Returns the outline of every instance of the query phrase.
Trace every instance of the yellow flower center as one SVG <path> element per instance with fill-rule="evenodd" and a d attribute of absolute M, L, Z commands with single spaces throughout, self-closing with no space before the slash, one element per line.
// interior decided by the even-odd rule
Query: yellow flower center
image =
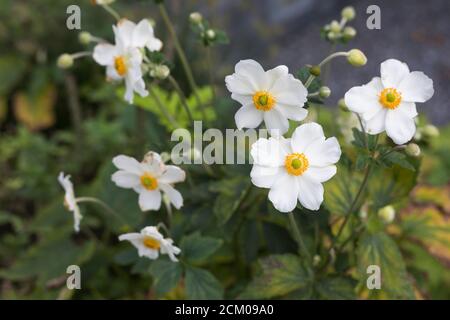
<path fill-rule="evenodd" d="M 126 63 L 125 65 L 125 60 L 123 56 L 116 56 L 114 60 L 114 66 L 117 72 L 120 76 L 124 76 L 126 74 L 127 70 Z"/>
<path fill-rule="evenodd" d="M 148 173 L 144 173 L 140 178 L 141 183 L 144 188 L 148 190 L 155 190 L 158 186 L 158 180 Z"/>
<path fill-rule="evenodd" d="M 302 153 L 293 153 L 288 155 L 287 155 L 285 159 L 285 167 L 287 171 L 289 174 L 297 176 L 301 175 L 307 170 L 309 166 L 309 162 L 305 155 Z"/>
<path fill-rule="evenodd" d="M 269 93 L 265 91 L 257 91 L 253 96 L 253 102 L 256 108 L 256 109 L 260 110 L 267 111 L 271 110 L 274 106 L 276 101 L 274 97 Z"/>
<path fill-rule="evenodd" d="M 393 109 L 397 108 L 401 101 L 402 100 L 401 93 L 396 90 L 397 89 L 391 88 L 386 88 L 381 91 L 381 92 L 379 96 L 379 101 L 383 106 L 384 107 L 389 109 Z"/>
<path fill-rule="evenodd" d="M 148 248 L 155 250 L 159 250 L 161 245 L 159 241 L 157 239 L 150 237 L 144 237 L 143 242 L 144 245 Z"/>

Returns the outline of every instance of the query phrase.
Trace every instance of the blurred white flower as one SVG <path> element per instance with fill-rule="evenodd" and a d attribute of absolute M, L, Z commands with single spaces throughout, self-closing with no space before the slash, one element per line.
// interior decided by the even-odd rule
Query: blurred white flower
<path fill-rule="evenodd" d="M 284 212 L 289 212 L 295 209 L 298 200 L 303 207 L 312 210 L 318 210 L 323 200 L 324 191 L 322 183 L 328 180 L 336 174 L 336 163 L 339 159 L 342 152 L 335 136 L 326 140 L 321 126 L 316 123 L 307 123 L 298 127 L 294 132 L 291 139 L 279 138 L 259 139 L 252 145 L 251 154 L 254 162 L 251 174 L 252 183 L 258 187 L 270 189 L 269 199 L 277 210 Z"/>
<path fill-rule="evenodd" d="M 94 5 L 107 5 L 112 3 L 116 0 L 91 0 L 91 3 Z"/>
<path fill-rule="evenodd" d="M 339 126 L 340 131 L 344 138 L 347 143 L 349 143 L 354 140 L 353 139 L 353 128 L 357 128 L 357 129 L 362 131 L 363 129 L 360 124 L 358 118 L 355 113 L 345 112 L 347 113 L 340 113 L 337 119 L 337 123 Z"/>
<path fill-rule="evenodd" d="M 307 100 L 307 90 L 300 80 L 296 79 L 293 75 L 288 73 L 288 68 L 282 65 L 267 71 L 264 70 L 259 63 L 253 60 L 242 60 L 235 65 L 235 73 L 226 77 L 225 80 L 228 90 L 232 93 L 231 98 L 242 104 L 242 106 L 235 115 L 235 119 L 238 129 L 247 128 L 256 128 L 264 121 L 267 129 L 278 131 L 278 133 L 283 134 L 287 132 L 289 128 L 289 123 L 288 119 L 299 121 L 303 120 L 307 114 L 307 110 L 303 108 L 304 104 Z"/>
<path fill-rule="evenodd" d="M 75 232 L 79 232 L 79 227 L 82 216 L 75 197 L 72 181 L 71 183 L 70 179 L 70 175 L 64 176 L 64 172 L 60 172 L 58 177 L 58 181 L 65 191 L 64 204 L 69 211 L 73 212 L 74 224 L 74 228 Z"/>
<path fill-rule="evenodd" d="M 169 238 L 164 238 L 162 234 L 158 230 L 156 227 L 150 226 L 144 228 L 138 233 L 131 233 L 123 234 L 119 236 L 119 240 L 122 241 L 126 240 L 131 242 L 136 248 L 140 257 L 146 257 L 153 260 L 157 259 L 160 253 L 163 254 L 167 254 L 173 262 L 177 262 L 178 260 L 175 255 L 179 254 L 181 251 L 179 248 L 173 245 L 173 240 Z"/>
<path fill-rule="evenodd" d="M 388 59 L 380 65 L 381 77 L 375 77 L 366 85 L 351 88 L 345 95 L 345 102 L 350 110 L 360 114 L 363 120 L 366 132 L 370 134 L 378 134 L 386 130 L 387 135 L 397 144 L 403 144 L 407 142 L 414 136 L 416 129 L 414 119 L 417 115 L 415 102 L 424 102 L 431 98 L 434 94 L 433 81 L 423 73 L 418 71 L 410 72 L 406 64 L 394 59 Z"/>
<path fill-rule="evenodd" d="M 123 18 L 113 29 L 115 36 L 115 44 L 100 43 L 95 46 L 93 56 L 94 60 L 99 64 L 106 67 L 107 78 L 114 80 L 125 80 L 126 90 L 124 98 L 131 104 L 133 100 L 134 91 L 144 97 L 148 95 L 142 75 L 141 65 L 143 60 L 141 49 L 146 47 L 151 51 L 161 50 L 162 42 L 153 36 L 153 29 L 148 21 L 144 19 L 137 24 Z"/>
<path fill-rule="evenodd" d="M 139 205 L 142 211 L 153 210 L 159 210 L 161 205 L 161 192 L 166 194 L 175 208 L 179 209 L 183 204 L 183 198 L 179 191 L 173 188 L 173 184 L 184 181 L 185 179 L 185 172 L 177 166 L 169 165 L 164 164 L 159 154 L 152 152 L 148 152 L 143 161 L 139 162 L 134 158 L 123 155 L 116 156 L 113 160 L 114 165 L 120 170 L 112 174 L 112 180 L 117 186 L 135 190 L 139 195 Z"/>

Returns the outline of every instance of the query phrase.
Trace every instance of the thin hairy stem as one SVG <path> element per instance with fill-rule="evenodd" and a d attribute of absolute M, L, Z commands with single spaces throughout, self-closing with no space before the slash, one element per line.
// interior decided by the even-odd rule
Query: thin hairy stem
<path fill-rule="evenodd" d="M 299 252 L 302 253 L 300 254 L 310 261 L 311 257 L 309 252 L 303 240 L 302 234 L 301 233 L 294 216 L 293 212 L 291 212 L 287 214 L 291 225 L 294 236 L 299 248 Z"/>
<path fill-rule="evenodd" d="M 169 81 L 174 88 L 178 95 L 181 103 L 186 112 L 190 122 L 190 126 L 192 126 L 194 120 L 191 112 L 187 103 L 187 102 L 186 98 L 179 85 L 177 81 L 170 75 L 169 74 L 168 79 Z"/>

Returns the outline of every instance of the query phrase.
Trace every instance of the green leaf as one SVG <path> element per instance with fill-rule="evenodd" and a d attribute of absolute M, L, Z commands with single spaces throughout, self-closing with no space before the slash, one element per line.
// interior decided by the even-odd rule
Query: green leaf
<path fill-rule="evenodd" d="M 369 290 L 371 294 L 382 294 L 390 299 L 414 299 L 414 294 L 412 286 L 408 279 L 404 262 L 401 254 L 396 244 L 388 235 L 383 232 L 379 232 L 374 234 L 365 233 L 359 242 L 357 250 L 358 264 L 358 269 L 361 285 L 365 287 L 368 276 L 367 269 L 370 265 L 375 265 L 380 267 L 381 273 L 381 290 Z"/>
<path fill-rule="evenodd" d="M 366 147 L 366 137 L 365 133 L 361 131 L 356 128 L 352 128 L 354 140 L 353 139 L 352 144 L 359 148 L 361 148 L 365 149 Z"/>
<path fill-rule="evenodd" d="M 16 84 L 24 74 L 26 68 L 26 64 L 25 60 L 18 57 L 14 55 L 4 56 L 0 57 L 0 95 L 7 95 L 9 92 Z"/>
<path fill-rule="evenodd" d="M 301 260 L 298 256 L 290 254 L 283 255 L 272 255 L 259 260 L 259 265 L 261 268 L 261 272 L 254 276 L 254 280 L 249 284 L 245 290 L 239 297 L 243 299 L 268 299 L 276 297 L 281 297 L 297 290 L 304 289 L 311 285 L 312 277 L 312 272 L 303 265 Z"/>
<path fill-rule="evenodd" d="M 203 270 L 199 268 L 193 267 L 187 267 L 186 272 L 186 295 L 188 299 L 198 300 L 215 299 L 222 299 L 224 291 L 220 283 L 209 271 Z"/>
<path fill-rule="evenodd" d="M 158 296 L 162 296 L 168 292 L 176 286 L 181 278 L 182 270 L 181 264 L 176 262 L 165 260 L 160 259 L 153 262 L 150 268 L 150 272 L 154 279 L 154 285 L 155 291 Z"/>
<path fill-rule="evenodd" d="M 297 78 L 303 82 L 301 83 L 305 83 L 309 77 L 310 75 L 309 69 L 311 69 L 307 66 L 303 66 L 305 67 L 300 68 L 298 72 L 297 73 Z M 308 92 L 312 93 L 318 91 L 322 85 L 322 83 L 319 77 L 316 77 L 311 83 L 309 87 L 308 88 Z"/>
<path fill-rule="evenodd" d="M 336 300 L 345 300 L 356 299 L 355 289 L 356 281 L 350 278 L 340 277 L 328 277 L 321 280 L 314 286 L 319 295 L 319 299 Z"/>
<path fill-rule="evenodd" d="M 400 166 L 401 167 L 412 171 L 416 171 L 415 167 L 408 161 L 406 156 L 402 153 L 395 151 L 393 151 L 386 155 L 381 158 L 382 163 L 390 167 L 395 164 Z"/>
<path fill-rule="evenodd" d="M 233 213 L 237 210 L 240 203 L 245 196 L 250 185 L 249 180 L 239 176 L 231 179 L 229 178 L 223 180 L 212 186 L 212 191 L 220 193 L 214 203 L 213 211 L 217 219 L 219 225 L 223 225 L 232 217 Z"/>
<path fill-rule="evenodd" d="M 184 258 L 191 262 L 196 262 L 204 260 L 217 251 L 223 242 L 221 239 L 214 238 L 205 236 L 201 236 L 199 232 L 192 233 L 194 234 L 183 237 L 180 243 L 180 248 Z"/>

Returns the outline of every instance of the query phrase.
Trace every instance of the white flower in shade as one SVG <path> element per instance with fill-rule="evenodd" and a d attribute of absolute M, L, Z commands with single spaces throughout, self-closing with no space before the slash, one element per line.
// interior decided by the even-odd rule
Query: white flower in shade
<path fill-rule="evenodd" d="M 169 165 L 164 164 L 159 154 L 150 151 L 145 157 L 143 161 L 139 162 L 134 158 L 123 155 L 116 156 L 113 160 L 114 165 L 120 170 L 112 174 L 112 180 L 118 187 L 133 189 L 139 194 L 139 205 L 142 211 L 153 210 L 160 210 L 162 197 L 161 192 L 167 195 L 172 205 L 179 210 L 183 204 L 183 198 L 179 191 L 173 188 L 173 184 L 184 181 L 185 179 L 185 172 L 177 166 Z"/>
<path fill-rule="evenodd" d="M 140 233 L 129 233 L 120 235 L 119 238 L 120 241 L 126 240 L 131 242 L 137 249 L 139 257 L 146 257 L 150 259 L 154 260 L 158 258 L 160 253 L 168 255 L 172 261 L 177 262 L 178 260 L 175 255 L 179 254 L 181 251 L 179 248 L 173 245 L 173 240 L 169 238 L 164 238 L 162 234 L 161 234 L 156 227 L 151 226 L 143 228 Z"/>
<path fill-rule="evenodd" d="M 252 145 L 251 154 L 254 162 L 251 174 L 252 183 L 258 187 L 271 189 L 268 196 L 276 209 L 282 212 L 291 212 L 296 206 L 298 200 L 304 208 L 311 210 L 318 210 L 323 201 L 324 191 L 322 183 L 328 180 L 336 174 L 336 163 L 339 159 L 342 152 L 335 136 L 326 140 L 321 126 L 316 123 L 308 123 L 297 127 L 290 139 L 280 138 L 259 139 Z"/>
<path fill-rule="evenodd" d="M 414 119 L 417 115 L 415 102 L 424 102 L 431 98 L 434 94 L 433 81 L 422 72 L 415 71 L 411 72 L 406 64 L 394 59 L 389 59 L 380 64 L 381 77 L 375 77 L 366 85 L 351 88 L 345 95 L 345 103 L 350 110 L 361 115 L 366 132 L 370 134 L 378 134 L 385 131 L 390 138 L 397 144 L 403 144 L 407 142 L 414 136 L 416 129 Z"/>
<path fill-rule="evenodd" d="M 94 49 L 93 58 L 99 64 L 106 67 L 107 78 L 113 80 L 125 80 L 126 91 L 124 97 L 129 103 L 133 102 L 134 91 L 144 97 L 148 95 L 142 75 L 141 65 L 143 60 L 141 49 L 146 47 L 151 51 L 161 50 L 162 42 L 154 37 L 153 33 L 153 29 L 147 20 L 143 20 L 137 25 L 130 21 L 124 19 L 118 22 L 117 26 L 113 26 L 113 30 L 115 35 L 115 45 L 104 43 L 97 44 Z"/>
<path fill-rule="evenodd" d="M 70 179 L 70 175 L 64 176 L 64 172 L 60 172 L 58 179 L 59 182 L 65 191 L 64 204 L 69 211 L 73 212 L 74 224 L 74 228 L 75 232 L 79 232 L 79 227 L 82 216 L 75 197 L 72 181 L 71 183 Z"/>
<path fill-rule="evenodd" d="M 288 68 L 282 65 L 267 71 L 264 70 L 259 63 L 253 60 L 242 60 L 235 65 L 235 73 L 226 77 L 225 80 L 228 90 L 232 93 L 231 97 L 242 105 L 235 115 L 236 125 L 238 129 L 247 128 L 257 128 L 264 120 L 266 128 L 277 133 L 282 134 L 286 133 L 289 128 L 289 123 L 288 119 L 299 121 L 303 120 L 307 114 L 307 110 L 303 108 L 304 104 L 307 100 L 307 90 L 299 79 L 295 79 L 293 75 L 288 73 Z"/>

